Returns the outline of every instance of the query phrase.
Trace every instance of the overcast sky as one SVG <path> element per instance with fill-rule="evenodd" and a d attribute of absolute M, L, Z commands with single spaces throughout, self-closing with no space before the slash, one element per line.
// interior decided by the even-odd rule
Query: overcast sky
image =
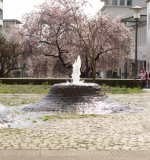
<path fill-rule="evenodd" d="M 43 2 L 45 0 L 3 0 L 3 19 L 16 19 L 21 20 L 21 16 L 26 13 L 30 12 L 30 11 L 34 10 L 34 6 L 39 4 Z M 88 0 L 92 5 L 93 7 L 93 11 L 89 6 L 86 10 L 88 11 L 86 12 L 90 12 L 93 15 L 95 11 L 97 11 L 105 4 L 102 2 L 99 1 L 101 0 Z"/>

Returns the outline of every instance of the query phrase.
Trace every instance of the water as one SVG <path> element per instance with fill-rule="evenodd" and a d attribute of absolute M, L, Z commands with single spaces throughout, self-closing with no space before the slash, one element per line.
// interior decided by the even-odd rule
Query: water
<path fill-rule="evenodd" d="M 51 122 L 49 121 L 43 121 L 43 119 L 38 119 L 38 117 L 42 117 L 46 115 L 52 115 L 54 116 L 58 114 L 55 112 L 30 112 L 26 113 L 21 110 L 24 107 L 29 105 L 15 106 L 5 106 L 1 104 L 0 105 L 0 129 L 5 128 L 23 128 L 27 127 L 40 125 L 45 124 Z M 96 106 L 94 107 L 92 106 L 87 103 L 86 106 L 84 103 L 84 110 L 85 110 L 84 114 L 125 114 L 141 112 L 141 111 L 145 111 L 146 109 L 138 107 L 136 107 L 126 106 L 109 98 L 105 98 L 104 100 L 98 102 Z M 79 112 L 78 114 L 82 114 L 84 113 L 80 113 L 81 110 L 82 112 L 82 106 L 79 108 Z M 64 116 L 64 113 L 60 113 L 59 112 L 60 116 Z M 14 111 L 20 112 L 17 114 Z M 32 122 L 34 121 L 38 121 L 36 123 Z M 29 120 L 26 118 L 30 118 L 30 120 Z"/>
<path fill-rule="evenodd" d="M 1 104 L 0 105 L 0 129 L 5 128 L 23 128 L 33 126 L 45 124 L 50 122 L 48 121 L 43 121 L 42 119 L 38 119 L 38 117 L 42 117 L 46 115 L 57 115 L 56 113 L 52 112 L 30 112 L 26 113 L 20 110 L 24 107 L 29 105 L 15 106 L 5 106 Z M 20 113 L 19 114 L 15 113 L 16 111 Z M 38 121 L 36 123 L 32 122 L 34 121 Z M 30 118 L 30 120 L 26 119 L 29 118 Z"/>
<path fill-rule="evenodd" d="M 81 73 L 80 71 L 81 65 L 81 60 L 79 55 L 78 54 L 77 61 L 75 61 L 75 63 L 73 65 L 73 71 L 72 76 L 73 84 L 82 84 L 83 82 L 84 81 L 80 81 L 80 77 Z"/>

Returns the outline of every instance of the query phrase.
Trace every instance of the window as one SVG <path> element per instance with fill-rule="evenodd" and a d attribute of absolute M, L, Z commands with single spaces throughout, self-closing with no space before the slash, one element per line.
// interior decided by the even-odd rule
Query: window
<path fill-rule="evenodd" d="M 5 28 L 9 28 L 8 23 L 9 22 L 3 22 L 4 29 Z"/>
<path fill-rule="evenodd" d="M 148 22 L 149 20 L 148 24 L 149 29 L 150 27 L 150 13 L 148 16 Z"/>
<path fill-rule="evenodd" d="M 10 30 L 5 30 L 6 33 L 10 32 L 8 31 Z"/>
<path fill-rule="evenodd" d="M 4 28 L 6 28 L 6 25 L 4 21 L 3 24 Z"/>
<path fill-rule="evenodd" d="M 141 31 L 140 29 L 140 34 L 139 39 L 140 37 L 140 43 L 138 44 L 141 44 Z"/>
<path fill-rule="evenodd" d="M 144 44 L 144 30 L 142 30 L 142 44 Z"/>
<path fill-rule="evenodd" d="M 0 9 L 0 18 L 2 21 L 3 17 L 3 10 Z"/>
<path fill-rule="evenodd" d="M 132 0 L 127 0 L 127 4 L 128 6 L 132 6 Z"/>
<path fill-rule="evenodd" d="M 144 28 L 144 44 L 146 44 L 146 30 Z"/>
<path fill-rule="evenodd" d="M 112 5 L 117 5 L 117 0 L 112 0 Z"/>
<path fill-rule="evenodd" d="M 147 28 L 146 30 L 146 45 L 147 43 Z"/>
<path fill-rule="evenodd" d="M 120 0 L 120 5 L 125 5 L 125 0 Z"/>
<path fill-rule="evenodd" d="M 106 0 L 105 5 L 110 5 L 110 0 Z"/>
<path fill-rule="evenodd" d="M 139 41 L 140 37 L 139 39 L 140 32 L 138 30 L 138 39 L 136 40 L 139 42 L 137 42 L 139 46 L 140 40 Z"/>

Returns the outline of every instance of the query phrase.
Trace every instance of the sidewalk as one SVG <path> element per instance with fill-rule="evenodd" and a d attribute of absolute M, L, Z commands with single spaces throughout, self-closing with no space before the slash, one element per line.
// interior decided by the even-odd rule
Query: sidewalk
<path fill-rule="evenodd" d="M 52 151 L 46 150 L 40 150 L 42 151 L 34 150 L 0 150 L 0 160 L 150 160 L 150 151 L 118 151 L 102 151 L 104 150 L 98 151 L 60 151 L 62 150 L 58 151 L 50 150 Z"/>
<path fill-rule="evenodd" d="M 150 92 L 150 88 L 143 88 L 145 89 L 141 89 L 144 91 Z"/>

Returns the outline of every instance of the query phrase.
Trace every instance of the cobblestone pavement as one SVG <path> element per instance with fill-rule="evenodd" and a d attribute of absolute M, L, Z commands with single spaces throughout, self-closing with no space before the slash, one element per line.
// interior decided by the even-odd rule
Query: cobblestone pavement
<path fill-rule="evenodd" d="M 23 150 L 32 149 L 38 149 L 63 150 L 67 149 L 70 150 L 150 150 L 150 92 L 140 94 L 121 94 L 119 95 L 107 94 L 109 97 L 124 104 L 133 106 L 142 107 L 146 108 L 147 110 L 143 112 L 133 114 L 119 115 L 102 115 L 98 117 L 93 117 L 77 119 L 51 119 L 49 123 L 41 126 L 32 127 L 23 129 L 15 130 L 0 130 L 0 149 L 25 149 Z"/>

